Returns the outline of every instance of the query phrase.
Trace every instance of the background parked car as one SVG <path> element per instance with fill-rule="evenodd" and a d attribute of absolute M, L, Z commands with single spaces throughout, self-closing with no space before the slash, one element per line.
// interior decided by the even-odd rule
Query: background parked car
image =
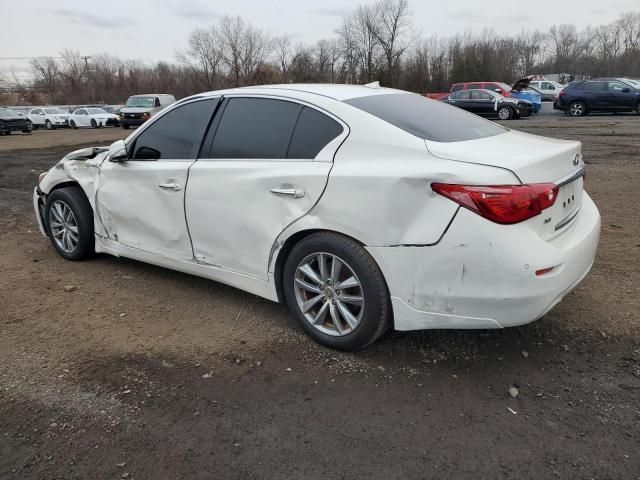
<path fill-rule="evenodd" d="M 578 81 L 572 83 L 563 89 L 554 103 L 554 109 L 562 110 L 573 116 L 582 116 L 592 112 L 635 112 L 640 115 L 640 87 L 622 79 L 601 79 Z"/>
<path fill-rule="evenodd" d="M 26 115 L 16 112 L 12 110 L 0 107 L 0 135 L 9 134 L 15 131 L 17 131 L 28 134 L 32 132 L 33 125 Z"/>
<path fill-rule="evenodd" d="M 105 126 L 119 126 L 119 119 L 117 115 L 106 112 L 103 108 L 79 108 L 72 113 L 70 117 L 69 123 L 72 128 L 84 127 L 99 128 Z"/>
<path fill-rule="evenodd" d="M 442 101 L 449 104 L 481 116 L 490 117 L 497 117 L 502 120 L 516 119 L 529 116 L 533 110 L 533 106 L 530 101 L 512 98 L 507 98 L 494 91 L 483 89 L 474 89 L 472 90 L 459 90 L 442 99 Z"/>
<path fill-rule="evenodd" d="M 542 101 L 555 101 L 555 100 L 564 87 L 565 86 L 555 81 L 545 80 L 532 80 L 529 85 L 534 88 L 541 93 Z"/>
<path fill-rule="evenodd" d="M 134 95 L 129 97 L 124 107 L 120 108 L 120 121 L 123 129 L 127 129 L 131 126 L 139 126 L 161 110 L 175 102 L 175 96 L 167 94 L 146 94 L 142 95 Z"/>
<path fill-rule="evenodd" d="M 43 127 L 50 130 L 60 127 L 67 127 L 68 125 L 69 113 L 57 107 L 45 107 L 41 108 L 35 108 L 29 111 L 28 116 L 35 129 Z"/>
<path fill-rule="evenodd" d="M 101 107 L 103 109 L 109 113 L 117 115 L 119 115 L 119 112 L 123 105 L 105 105 Z"/>
<path fill-rule="evenodd" d="M 465 90 L 484 89 L 493 91 L 505 97 L 513 97 L 522 99 L 531 102 L 536 113 L 542 108 L 542 99 L 540 94 L 534 91 L 527 91 L 531 77 L 526 77 L 515 82 L 512 87 L 502 82 L 464 82 L 452 84 L 449 94 L 461 90 Z M 450 95 L 445 93 L 443 94 L 428 94 L 427 97 L 434 99 L 441 99 Z"/>

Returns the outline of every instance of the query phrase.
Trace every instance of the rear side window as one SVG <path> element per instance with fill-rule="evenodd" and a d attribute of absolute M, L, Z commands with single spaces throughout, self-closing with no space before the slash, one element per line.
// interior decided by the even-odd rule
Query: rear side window
<path fill-rule="evenodd" d="M 431 100 L 415 94 L 383 94 L 349 99 L 344 102 L 377 117 L 403 130 L 420 138 L 440 142 L 451 142 L 471 140 L 498 135 L 509 131 L 503 127 L 440 101 Z"/>
<path fill-rule="evenodd" d="M 314 159 L 322 149 L 330 142 L 342 133 L 343 127 L 338 122 L 314 109 L 308 107 L 304 107 L 301 112 L 292 137 L 287 156 L 287 158 L 298 159 Z"/>
<path fill-rule="evenodd" d="M 479 83 L 472 83 L 467 85 L 466 89 L 478 89 L 482 88 L 482 85 Z M 486 87 L 489 88 L 491 88 L 491 85 L 490 85 Z"/>
<path fill-rule="evenodd" d="M 260 159 L 281 159 L 286 158 L 288 149 L 296 123 L 302 107 L 298 104 L 286 101 L 260 98 L 229 98 L 216 131 L 210 158 Z"/>
<path fill-rule="evenodd" d="M 189 103 L 177 107 L 156 120 L 135 139 L 133 159 L 155 160 L 162 159 L 193 159 L 197 157 L 204 134 L 207 128 L 216 105 L 219 99 L 213 98 Z"/>
<path fill-rule="evenodd" d="M 603 82 L 598 81 L 594 82 L 586 82 L 584 86 L 584 90 L 591 91 L 601 92 L 605 90 L 606 90 L 607 82 Z"/>

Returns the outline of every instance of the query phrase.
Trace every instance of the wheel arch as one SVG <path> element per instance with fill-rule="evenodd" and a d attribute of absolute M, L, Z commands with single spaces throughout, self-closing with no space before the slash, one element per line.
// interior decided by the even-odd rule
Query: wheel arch
<path fill-rule="evenodd" d="M 362 241 L 342 232 L 324 228 L 308 228 L 296 232 L 290 235 L 281 245 L 276 255 L 273 270 L 273 275 L 278 301 L 284 304 L 283 279 L 284 265 L 289 254 L 294 247 L 296 245 L 305 238 L 316 233 L 329 233 L 346 237 L 364 247 L 366 246 Z"/>

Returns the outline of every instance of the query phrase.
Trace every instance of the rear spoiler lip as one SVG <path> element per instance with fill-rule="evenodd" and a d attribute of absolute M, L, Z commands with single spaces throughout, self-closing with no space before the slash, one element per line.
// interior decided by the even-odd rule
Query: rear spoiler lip
<path fill-rule="evenodd" d="M 562 178 L 555 182 L 556 186 L 559 187 L 566 185 L 580 178 L 585 176 L 586 172 L 584 165 L 577 170 Z"/>

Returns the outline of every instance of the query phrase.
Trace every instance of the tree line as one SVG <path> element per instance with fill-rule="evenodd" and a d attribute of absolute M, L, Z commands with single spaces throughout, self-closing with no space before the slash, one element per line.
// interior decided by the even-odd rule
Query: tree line
<path fill-rule="evenodd" d="M 614 22 L 580 30 L 573 24 L 554 25 L 547 31 L 523 31 L 516 35 L 497 34 L 494 30 L 460 33 L 447 38 L 426 37 L 418 32 L 407 0 L 380 0 L 356 8 L 343 18 L 334 36 L 311 44 L 295 43 L 290 36 L 274 36 L 239 17 L 222 17 L 217 24 L 192 30 L 184 48 L 176 53 L 174 62 L 160 62 L 150 65 L 134 60 L 124 60 L 104 52 L 86 59 L 73 49 L 61 52 L 59 58 L 43 57 L 31 60 L 33 80 L 29 82 L 14 81 L 13 86 L 25 102 L 69 104 L 102 102 L 121 103 L 132 93 L 153 92 L 173 93 L 179 98 L 201 91 L 255 84 L 320 82 L 362 84 L 378 80 L 384 85 L 422 93 L 448 90 L 451 83 L 462 81 L 487 80 L 511 82 L 527 74 L 567 73 L 577 77 L 614 76 L 640 77 L 640 11 L 623 14 Z"/>

